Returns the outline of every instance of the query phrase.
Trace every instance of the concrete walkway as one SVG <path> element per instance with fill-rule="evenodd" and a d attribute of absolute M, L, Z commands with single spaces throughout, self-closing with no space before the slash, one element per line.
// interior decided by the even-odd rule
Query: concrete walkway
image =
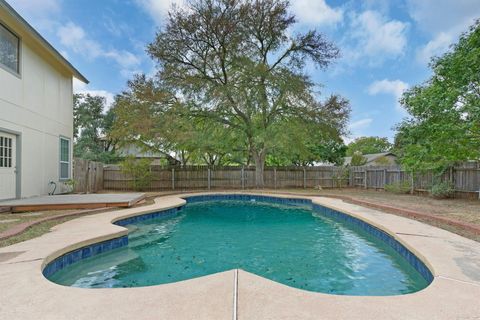
<path fill-rule="evenodd" d="M 0 201 L 0 207 L 11 207 L 12 212 L 45 210 L 66 209 L 86 209 L 108 207 L 129 207 L 145 198 L 145 193 L 120 193 L 118 194 L 71 194 L 63 195 L 41 196 L 14 200 Z"/>
<path fill-rule="evenodd" d="M 119 219 L 183 205 L 186 201 L 178 196 L 169 196 L 156 199 L 153 205 L 114 211 L 78 218 L 54 227 L 51 232 L 37 238 L 0 249 L 0 316 L 6 319 L 223 319 L 422 319 L 480 319 L 480 243 L 416 221 L 347 203 L 341 200 L 316 197 L 297 197 L 311 199 L 316 203 L 350 214 L 384 230 L 407 247 L 426 263 L 434 275 L 434 281 L 426 288 L 416 293 L 396 296 L 375 297 L 331 295 L 292 288 L 244 271 L 229 270 L 216 274 L 180 282 L 149 287 L 104 289 L 83 289 L 61 286 L 48 281 L 42 274 L 42 269 L 48 262 L 65 253 L 90 244 L 125 235 L 127 230 L 111 223 Z"/>

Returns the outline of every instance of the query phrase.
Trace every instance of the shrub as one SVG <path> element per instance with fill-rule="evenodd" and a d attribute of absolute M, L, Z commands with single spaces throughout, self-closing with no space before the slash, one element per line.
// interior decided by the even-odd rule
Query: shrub
<path fill-rule="evenodd" d="M 151 160 L 147 159 L 141 159 L 137 160 L 134 156 L 128 156 L 120 165 L 122 173 L 126 174 L 132 179 L 130 183 L 131 188 L 138 191 L 145 190 L 149 186 L 152 179 L 152 175 L 150 167 Z"/>
<path fill-rule="evenodd" d="M 430 195 L 435 198 L 439 199 L 443 199 L 452 197 L 454 194 L 454 190 L 453 184 L 447 181 L 442 181 L 444 182 L 440 182 L 433 184 L 430 190 Z"/>
<path fill-rule="evenodd" d="M 385 187 L 385 191 L 400 194 L 405 194 L 410 192 L 411 190 L 411 183 L 408 181 L 397 181 L 390 184 L 386 184 Z"/>
<path fill-rule="evenodd" d="M 351 161 L 351 165 L 354 166 L 362 166 L 367 163 L 367 158 L 364 157 L 361 152 L 357 151 L 352 155 Z"/>
<path fill-rule="evenodd" d="M 349 174 L 350 174 L 348 169 L 343 168 L 338 171 L 333 173 L 332 179 L 333 181 L 334 187 L 338 188 L 342 188 L 343 187 L 345 183 L 347 183 L 349 178 Z M 319 185 L 320 189 L 321 191 L 321 187 Z"/>
<path fill-rule="evenodd" d="M 73 192 L 75 188 L 76 182 L 74 179 L 70 179 L 66 181 L 64 181 L 64 184 L 67 188 L 67 193 L 71 193 Z"/>

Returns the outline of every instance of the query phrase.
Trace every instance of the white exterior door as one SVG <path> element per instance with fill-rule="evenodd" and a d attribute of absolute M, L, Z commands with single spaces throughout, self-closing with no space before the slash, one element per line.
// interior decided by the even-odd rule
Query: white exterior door
<path fill-rule="evenodd" d="M 16 198 L 16 136 L 8 133 L 4 133 L 0 131 L 0 200 Z"/>

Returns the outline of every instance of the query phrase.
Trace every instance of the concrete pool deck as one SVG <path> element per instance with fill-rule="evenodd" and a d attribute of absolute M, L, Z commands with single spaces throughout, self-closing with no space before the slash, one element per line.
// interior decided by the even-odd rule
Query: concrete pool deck
<path fill-rule="evenodd" d="M 42 273 L 42 267 L 57 257 L 80 247 L 127 234 L 127 230 L 110 222 L 123 218 L 180 206 L 185 203 L 186 194 L 158 197 L 152 205 L 113 211 L 79 218 L 54 227 L 51 232 L 40 237 L 0 249 L 0 318 L 5 319 L 376 319 L 480 319 L 480 243 L 416 221 L 347 203 L 337 199 L 303 196 L 273 195 L 277 197 L 311 199 L 316 203 L 357 217 L 384 230 L 407 247 L 426 263 L 434 275 L 434 280 L 427 288 L 415 293 L 396 296 L 375 297 L 330 295 L 292 288 L 241 270 L 233 270 L 180 282 L 149 287 L 110 289 L 83 289 L 61 286 L 47 280 Z M 224 192 L 228 194 L 262 194 L 249 192 Z M 212 192 L 204 194 L 221 194 L 221 192 Z"/>

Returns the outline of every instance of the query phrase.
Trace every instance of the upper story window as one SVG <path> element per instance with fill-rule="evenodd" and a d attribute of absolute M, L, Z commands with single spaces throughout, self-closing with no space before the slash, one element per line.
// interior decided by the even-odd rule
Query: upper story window
<path fill-rule="evenodd" d="M 20 49 L 20 41 L 18 37 L 1 24 L 0 25 L 0 65 L 6 69 L 15 73 L 19 74 L 19 69 L 20 61 L 19 57 Z"/>

